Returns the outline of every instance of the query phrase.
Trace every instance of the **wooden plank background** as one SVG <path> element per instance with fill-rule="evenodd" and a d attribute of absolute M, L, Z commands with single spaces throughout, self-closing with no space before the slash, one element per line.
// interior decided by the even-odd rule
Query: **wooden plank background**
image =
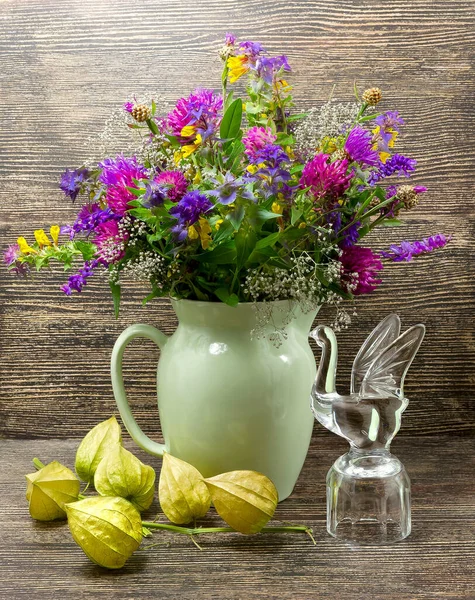
<path fill-rule="evenodd" d="M 407 392 L 412 401 L 403 421 L 403 435 L 446 434 L 470 435 L 475 429 L 474 372 L 474 188 L 473 133 L 475 122 L 473 73 L 475 6 L 473 1 L 422 0 L 360 1 L 338 0 L 173 0 L 0 0 L 0 174 L 1 246 L 14 242 L 19 235 L 31 236 L 34 229 L 73 220 L 75 210 L 56 187 L 62 170 L 78 166 L 99 147 L 86 139 L 100 131 L 109 113 L 132 94 L 153 93 L 166 108 L 197 85 L 219 87 L 220 63 L 217 53 L 225 31 L 232 30 L 242 38 L 260 41 L 273 53 L 287 53 L 294 72 L 291 78 L 297 102 L 302 109 L 325 102 L 335 85 L 335 97 L 350 101 L 354 79 L 361 89 L 378 84 L 384 91 L 384 109 L 398 109 L 408 122 L 399 149 L 417 159 L 419 167 L 414 181 L 430 188 L 421 205 L 407 216 L 407 226 L 374 235 L 372 242 L 377 249 L 403 238 L 412 240 L 440 232 L 455 235 L 448 249 L 408 264 L 387 266 L 382 289 L 356 303 L 358 314 L 349 330 L 341 334 L 340 385 L 347 386 L 352 359 L 370 329 L 390 311 L 398 311 L 405 326 L 424 321 L 428 334 L 408 377 Z M 18 281 L 2 267 L 0 271 L 1 329 L 1 368 L 0 436 L 16 438 L 76 437 L 115 410 L 108 370 L 111 346 L 122 329 L 133 322 L 151 322 L 171 334 L 177 323 L 167 300 L 154 301 L 145 309 L 140 306 L 141 289 L 137 285 L 125 290 L 121 317 L 115 321 L 105 280 L 95 276 L 82 295 L 66 299 L 58 288 L 66 277 L 56 270 L 27 281 Z M 126 370 L 131 398 L 141 425 L 155 436 L 159 428 L 154 388 L 155 366 L 159 353 L 148 342 L 137 343 L 126 353 Z M 321 312 L 319 322 L 331 321 L 331 310 Z M 315 427 L 315 438 L 326 434 L 320 426 Z"/>

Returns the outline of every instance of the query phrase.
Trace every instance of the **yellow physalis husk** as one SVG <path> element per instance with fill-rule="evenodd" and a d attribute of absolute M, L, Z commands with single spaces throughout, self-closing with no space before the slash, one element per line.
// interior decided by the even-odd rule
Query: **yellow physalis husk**
<path fill-rule="evenodd" d="M 51 246 L 51 242 L 43 229 L 39 229 L 34 231 L 34 237 L 40 248 L 40 249 L 44 246 Z"/>
<path fill-rule="evenodd" d="M 162 510 L 170 521 L 177 524 L 186 524 L 205 515 L 210 507 L 210 495 L 202 476 L 196 468 L 184 461 L 165 453 L 163 459 L 159 482 L 159 499 Z"/>
<path fill-rule="evenodd" d="M 155 472 L 152 467 L 144 464 L 130 452 L 121 446 L 117 446 L 109 451 L 99 464 L 94 475 L 94 485 L 98 493 L 102 496 L 119 496 L 128 500 L 141 512 L 150 507 L 154 498 Z"/>
<path fill-rule="evenodd" d="M 95 472 L 99 464 L 109 451 L 121 444 L 121 429 L 114 415 L 111 418 L 100 423 L 88 432 L 80 444 L 76 454 L 75 466 L 76 472 L 81 479 L 89 483 L 93 483 Z"/>
<path fill-rule="evenodd" d="M 44 521 L 49 521 L 66 518 L 65 504 L 75 502 L 78 498 L 80 490 L 80 482 L 71 470 L 61 464 L 57 461 L 53 461 L 36 472 L 26 475 L 27 483 L 26 497 L 29 503 L 29 509 L 31 517 L 37 520 Z"/>
<path fill-rule="evenodd" d="M 142 540 L 142 526 L 140 514 L 132 504 L 123 498 L 119 497 L 95 496 L 70 504 L 66 506 L 69 527 L 74 540 L 94 563 L 106 568 L 113 569 L 121 568 L 134 551 L 138 549 Z"/>
<path fill-rule="evenodd" d="M 52 239 L 55 246 L 57 246 L 59 238 L 60 231 L 60 227 L 57 225 L 52 225 L 50 228 L 50 234 Z"/>
<path fill-rule="evenodd" d="M 253 471 L 234 471 L 209 478 L 204 480 L 210 493 L 212 501 L 219 515 L 234 529 L 244 534 L 253 534 L 259 532 L 273 516 L 278 502 L 278 493 L 272 481 L 263 474 Z"/>
<path fill-rule="evenodd" d="M 17 239 L 17 243 L 19 247 L 21 253 L 24 254 L 36 253 L 38 252 L 34 248 L 30 247 L 28 243 L 24 237 L 20 237 Z"/>

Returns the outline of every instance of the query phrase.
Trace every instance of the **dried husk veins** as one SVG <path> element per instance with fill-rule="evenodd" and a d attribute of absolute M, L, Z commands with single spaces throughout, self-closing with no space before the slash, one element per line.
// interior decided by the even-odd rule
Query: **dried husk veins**
<path fill-rule="evenodd" d="M 119 497 L 95 496 L 67 505 L 68 524 L 74 540 L 94 563 L 106 568 L 113 569 L 121 568 L 127 560 L 140 545 L 142 538 L 142 526 L 140 514 L 132 504 L 123 498 Z"/>
<path fill-rule="evenodd" d="M 115 417 L 114 415 L 111 418 L 100 423 L 90 430 L 79 445 L 76 455 L 75 466 L 76 472 L 80 478 L 88 483 L 93 483 L 95 472 L 99 464 L 106 454 L 112 449 L 121 444 L 122 435 L 120 427 Z"/>
<path fill-rule="evenodd" d="M 36 472 L 26 475 L 27 483 L 26 497 L 29 503 L 29 511 L 32 518 L 42 521 L 49 521 L 66 518 L 65 504 L 75 502 L 78 498 L 80 490 L 80 482 L 71 470 L 57 461 L 53 461 Z"/>
<path fill-rule="evenodd" d="M 209 492 L 202 476 L 197 469 L 188 463 L 169 454 L 164 452 L 159 482 L 159 499 L 162 510 L 170 521 L 177 524 L 186 524 L 205 515 L 209 511 L 211 501 Z"/>
<path fill-rule="evenodd" d="M 130 452 L 121 446 L 117 446 L 109 451 L 99 464 L 94 475 L 94 485 L 98 493 L 102 496 L 118 496 L 128 499 L 140 512 L 149 508 L 154 498 L 155 472 L 152 467 L 144 464 Z"/>
<path fill-rule="evenodd" d="M 204 480 L 209 490 L 214 505 L 221 518 L 237 531 L 244 534 L 253 534 L 259 532 L 273 516 L 278 502 L 278 493 L 272 481 L 263 474 L 253 471 L 240 470 L 226 473 Z"/>

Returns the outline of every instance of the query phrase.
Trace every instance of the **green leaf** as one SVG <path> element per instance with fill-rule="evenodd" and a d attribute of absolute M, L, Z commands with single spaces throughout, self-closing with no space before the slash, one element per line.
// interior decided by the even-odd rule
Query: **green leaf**
<path fill-rule="evenodd" d="M 120 306 L 121 290 L 121 286 L 118 284 L 114 282 L 110 281 L 109 284 L 111 291 L 113 299 L 114 307 L 115 318 L 117 319 L 119 315 Z"/>
<path fill-rule="evenodd" d="M 151 113 L 152 117 L 154 117 L 156 112 L 156 104 L 154 100 L 152 100 L 151 105 Z"/>
<path fill-rule="evenodd" d="M 159 131 L 157 126 L 155 122 L 151 119 L 147 119 L 146 122 L 150 130 L 153 134 L 158 135 Z"/>
<path fill-rule="evenodd" d="M 262 209 L 258 210 L 257 209 L 256 215 L 257 219 L 264 222 L 265 221 L 272 219 L 278 218 L 282 216 L 281 214 L 274 213 L 274 212 Z"/>
<path fill-rule="evenodd" d="M 234 210 L 226 215 L 226 219 L 230 221 L 233 226 L 235 231 L 239 230 L 244 217 L 245 211 L 244 206 L 238 204 Z"/>
<path fill-rule="evenodd" d="M 226 111 L 232 103 L 233 102 L 233 98 L 234 92 L 232 91 L 227 95 L 224 108 L 225 113 Z"/>
<path fill-rule="evenodd" d="M 222 302 L 227 304 L 232 307 L 236 306 L 239 302 L 239 297 L 235 294 L 230 294 L 229 290 L 225 287 L 221 287 L 216 289 L 214 293 Z"/>
<path fill-rule="evenodd" d="M 291 211 L 291 225 L 293 226 L 299 220 L 303 213 L 303 211 L 299 209 L 294 206 Z"/>
<path fill-rule="evenodd" d="M 233 234 L 235 230 L 234 226 L 230 220 L 226 220 L 220 225 L 219 229 L 213 239 L 214 243 L 217 244 L 229 238 Z"/>
<path fill-rule="evenodd" d="M 218 246 L 211 251 L 192 256 L 196 260 L 203 263 L 218 264 L 231 264 L 236 262 L 236 247 L 234 241 L 229 241 Z"/>
<path fill-rule="evenodd" d="M 242 118 L 242 100 L 239 98 L 232 102 L 226 111 L 221 122 L 220 129 L 220 138 L 226 139 L 235 138 L 239 131 L 240 131 Z"/>
<path fill-rule="evenodd" d="M 281 145 L 282 146 L 286 146 L 293 145 L 295 141 L 292 135 L 287 134 L 282 132 L 281 132 L 277 134 L 277 144 Z"/>
<path fill-rule="evenodd" d="M 404 224 L 401 220 L 394 218 L 389 218 L 382 221 L 381 222 L 381 226 L 386 227 L 396 227 L 404 225 Z"/>
<path fill-rule="evenodd" d="M 280 232 L 275 232 L 261 239 L 256 243 L 255 247 L 256 251 L 266 247 L 271 246 L 276 243 L 280 236 Z"/>
<path fill-rule="evenodd" d="M 139 189 L 134 187 L 130 187 L 126 186 L 126 189 L 135 196 L 138 197 L 139 197 L 145 194 L 146 189 L 144 188 Z"/>
<path fill-rule="evenodd" d="M 95 246 L 89 242 L 83 241 L 76 241 L 74 244 L 76 249 L 82 254 L 84 261 L 88 261 L 91 260 L 96 251 Z"/>
<path fill-rule="evenodd" d="M 237 233 L 235 237 L 236 255 L 237 270 L 239 271 L 246 262 L 253 250 L 256 245 L 256 235 L 254 231 L 250 228 L 246 230 L 242 227 Z"/>

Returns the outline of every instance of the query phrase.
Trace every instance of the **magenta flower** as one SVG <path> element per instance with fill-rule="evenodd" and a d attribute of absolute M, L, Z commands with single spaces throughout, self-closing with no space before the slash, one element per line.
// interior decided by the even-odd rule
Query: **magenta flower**
<path fill-rule="evenodd" d="M 17 244 L 13 244 L 8 247 L 6 251 L 4 251 L 3 257 L 5 265 L 9 268 L 10 272 L 20 275 L 26 276 L 29 271 L 29 266 L 25 263 L 21 263 L 18 259 L 21 253 L 20 248 Z"/>
<path fill-rule="evenodd" d="M 394 244 L 389 247 L 389 251 L 380 252 L 382 257 L 393 260 L 394 262 L 411 261 L 413 257 L 423 253 L 431 252 L 436 249 L 441 248 L 448 244 L 451 240 L 452 236 L 446 236 L 443 234 L 438 234 L 434 236 L 431 236 L 420 241 L 416 241 L 412 242 L 404 241 L 399 245 Z"/>
<path fill-rule="evenodd" d="M 130 114 L 131 113 L 132 113 L 134 107 L 134 103 L 129 101 L 124 103 L 123 106 L 124 111 Z"/>
<path fill-rule="evenodd" d="M 252 159 L 255 158 L 258 150 L 262 150 L 267 145 L 271 145 L 276 141 L 277 137 L 271 130 L 269 127 L 260 127 L 256 126 L 249 129 L 243 137 L 242 140 L 246 148 L 245 152 L 248 157 Z"/>
<path fill-rule="evenodd" d="M 171 201 L 176 202 L 182 198 L 186 192 L 188 186 L 188 182 L 182 172 L 178 171 L 162 171 L 154 180 L 155 182 L 161 185 L 169 186 L 167 193 L 167 196 Z"/>
<path fill-rule="evenodd" d="M 305 165 L 300 181 L 300 187 L 305 188 L 310 187 L 310 190 L 317 201 L 323 198 L 334 200 L 341 196 L 348 187 L 353 176 L 353 173 L 347 173 L 348 163 L 346 159 L 337 161 L 330 163 L 328 154 L 317 154 L 314 158 Z"/>
<path fill-rule="evenodd" d="M 119 154 L 115 159 L 109 158 L 100 163 L 99 166 L 102 170 L 99 181 L 107 185 L 121 185 L 133 187 L 135 186 L 133 179 L 143 179 L 148 175 L 145 167 L 139 164 L 135 156 L 131 157 L 125 157 Z"/>
<path fill-rule="evenodd" d="M 351 161 L 370 166 L 377 166 L 380 162 L 379 155 L 372 147 L 372 133 L 359 126 L 352 128 L 344 145 L 344 149 L 350 158 Z"/>
<path fill-rule="evenodd" d="M 210 90 L 198 88 L 186 98 L 180 98 L 177 102 L 174 109 L 167 115 L 167 127 L 170 133 L 178 138 L 181 144 L 188 144 L 195 139 L 198 133 L 204 141 L 216 132 L 219 126 L 222 117 L 221 113 L 223 106 L 223 97 Z"/>
<path fill-rule="evenodd" d="M 128 234 L 120 230 L 117 220 L 112 220 L 99 224 L 96 229 L 96 235 L 94 241 L 97 247 L 97 257 L 99 261 L 106 266 L 120 260 L 125 255 L 125 244 L 128 238 Z"/>
<path fill-rule="evenodd" d="M 370 248 L 358 246 L 352 246 L 344 249 L 340 257 L 341 267 L 341 281 L 346 290 L 355 295 L 360 295 L 373 292 L 382 281 L 377 278 L 377 272 L 383 269 L 383 265 L 378 256 L 374 254 Z"/>

